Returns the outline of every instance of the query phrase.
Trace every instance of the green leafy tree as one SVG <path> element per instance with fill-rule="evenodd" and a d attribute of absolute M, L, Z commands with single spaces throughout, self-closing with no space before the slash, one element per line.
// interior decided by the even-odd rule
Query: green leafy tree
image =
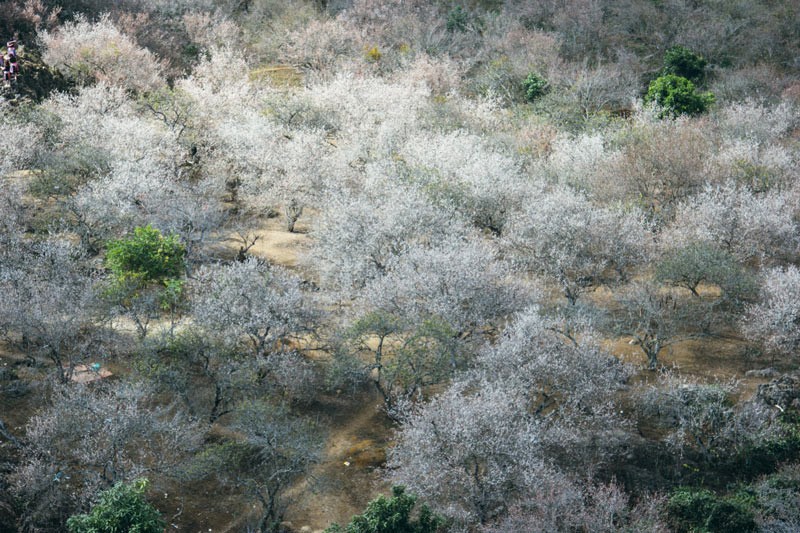
<path fill-rule="evenodd" d="M 179 280 L 185 269 L 186 248 L 175 233 L 165 236 L 157 229 L 149 225 L 135 228 L 133 234 L 121 239 L 109 241 L 104 262 L 113 275 L 112 283 L 106 288 L 104 295 L 107 303 L 114 309 L 129 317 L 136 326 L 141 339 L 147 335 L 151 319 L 159 316 L 162 311 L 170 312 L 170 333 L 174 332 L 177 317 L 182 310 L 185 293 L 183 289 L 183 281 Z"/>
<path fill-rule="evenodd" d="M 664 58 L 664 66 L 662 70 L 662 74 L 672 74 L 686 78 L 696 84 L 702 83 L 705 78 L 705 70 L 708 63 L 703 57 L 687 48 L 679 45 L 669 48 L 666 52 Z"/>
<path fill-rule="evenodd" d="M 172 278 L 179 278 L 184 269 L 186 249 L 175 233 L 165 236 L 157 229 L 149 225 L 135 228 L 132 236 L 117 240 L 113 240 L 108 243 L 106 255 L 106 265 L 118 279 L 126 279 L 133 278 L 143 282 L 160 281 Z"/>
<path fill-rule="evenodd" d="M 702 243 L 693 243 L 684 247 L 673 250 L 667 253 L 657 267 L 656 274 L 658 279 L 676 286 L 688 289 L 694 297 L 699 297 L 698 287 L 702 282 L 718 285 L 726 299 L 733 300 L 752 298 L 758 289 L 754 277 L 728 252 L 719 248 L 712 244 Z"/>
<path fill-rule="evenodd" d="M 693 115 L 704 113 L 715 101 L 715 96 L 710 92 L 701 93 L 697 92 L 695 85 L 687 78 L 673 74 L 668 74 L 658 78 L 651 82 L 644 100 L 648 103 L 654 103 L 663 109 L 659 116 L 662 118 L 666 116 L 676 116 L 684 114 Z"/>
<path fill-rule="evenodd" d="M 146 500 L 145 493 L 149 484 L 147 479 L 139 479 L 131 483 L 118 483 L 111 488 L 101 493 L 100 500 L 93 508 L 89 514 L 75 515 L 66 522 L 69 533 L 162 533 L 167 523 L 161 518 L 160 512 Z"/>
<path fill-rule="evenodd" d="M 411 515 L 417 500 L 416 496 L 407 494 L 403 486 L 393 486 L 392 491 L 392 498 L 381 495 L 369 503 L 364 513 L 353 517 L 350 523 L 344 528 L 335 523 L 326 529 L 324 533 L 435 533 L 444 526 L 444 519 L 430 511 L 426 505 L 420 506 L 417 519 L 413 519 Z"/>

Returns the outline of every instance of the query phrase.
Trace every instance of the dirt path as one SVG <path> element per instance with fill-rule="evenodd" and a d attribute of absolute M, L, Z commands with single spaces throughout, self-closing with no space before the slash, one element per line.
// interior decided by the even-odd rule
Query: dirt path
<path fill-rule="evenodd" d="M 360 396 L 357 400 L 334 398 L 324 406 L 325 415 L 330 417 L 331 432 L 328 436 L 321 461 L 312 470 L 309 480 L 299 483 L 288 492 L 287 497 L 292 503 L 286 517 L 295 531 L 320 531 L 334 522 L 347 523 L 352 515 L 363 511 L 367 503 L 380 493 L 389 492 L 389 484 L 382 479 L 380 468 L 385 460 L 385 453 L 391 431 L 391 423 L 381 409 L 381 398 L 370 391 Z"/>
<path fill-rule="evenodd" d="M 381 477 L 380 468 L 384 462 L 392 425 L 381 409 L 382 401 L 376 392 L 370 390 L 355 398 L 342 395 L 326 398 L 315 409 L 330 429 L 320 461 L 305 479 L 291 488 L 285 496 L 288 506 L 286 520 L 294 532 L 320 532 L 334 522 L 347 523 L 354 514 L 362 512 L 369 501 L 382 492 L 387 494 L 391 488 Z M 305 213 L 296 225 L 296 233 L 286 231 L 282 217 L 268 219 L 252 232 L 261 236 L 250 250 L 249 254 L 294 270 L 302 277 L 301 257 L 310 247 L 310 237 L 305 233 L 311 226 L 310 213 Z M 235 253 L 238 245 L 228 240 L 230 253 Z"/>

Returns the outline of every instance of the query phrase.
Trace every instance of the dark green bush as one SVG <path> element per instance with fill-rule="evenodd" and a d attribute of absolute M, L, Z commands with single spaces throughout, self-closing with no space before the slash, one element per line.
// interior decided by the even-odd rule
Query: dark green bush
<path fill-rule="evenodd" d="M 700 84 L 704 81 L 707 62 L 703 57 L 682 46 L 673 46 L 666 51 L 664 58 L 664 66 L 662 70 L 662 74 L 672 74 L 686 78 L 696 84 Z"/>
<path fill-rule="evenodd" d="M 755 531 L 756 527 L 754 515 L 750 502 L 737 496 L 720 498 L 709 490 L 681 487 L 674 490 L 667 503 L 667 509 L 668 519 L 673 528 L 680 533 L 727 533 L 735 531 L 739 533 L 745 533 Z"/>
<path fill-rule="evenodd" d="M 324 533 L 436 533 L 444 524 L 444 520 L 430 511 L 428 507 L 424 505 L 420 507 L 418 515 L 415 521 L 411 516 L 417 497 L 406 493 L 404 487 L 396 486 L 392 488 L 392 497 L 388 498 L 382 495 L 369 503 L 364 513 L 353 517 L 349 525 L 343 528 L 336 523 L 326 529 Z"/>
<path fill-rule="evenodd" d="M 101 493 L 99 502 L 94 506 L 89 514 L 72 516 L 67 522 L 67 527 L 70 533 L 90 533 L 113 532 L 146 533 L 162 533 L 166 525 L 158 510 L 146 500 L 145 494 L 148 484 L 147 479 L 139 479 L 130 484 L 120 483 Z"/>
<path fill-rule="evenodd" d="M 694 84 L 686 78 L 672 74 L 667 74 L 651 82 L 644 100 L 649 103 L 655 103 L 663 109 L 659 117 L 683 115 L 681 114 L 694 115 L 704 113 L 715 101 L 714 95 L 710 92 L 698 93 Z"/>
<path fill-rule="evenodd" d="M 526 78 L 523 82 L 523 88 L 526 100 L 530 103 L 547 92 L 548 84 L 547 80 L 538 73 L 532 72 Z"/>
<path fill-rule="evenodd" d="M 711 510 L 711 512 L 706 521 L 705 528 L 712 533 L 721 533 L 736 532 L 745 533 L 757 530 L 754 514 L 748 502 L 739 499 L 734 497 L 718 500 Z"/>
<path fill-rule="evenodd" d="M 714 506 L 715 496 L 712 492 L 704 489 L 698 490 L 684 487 L 674 490 L 667 503 L 667 512 L 670 524 L 679 532 L 698 531 L 698 526 L 704 525 Z"/>
<path fill-rule="evenodd" d="M 470 14 L 460 6 L 457 6 L 449 12 L 447 17 L 446 28 L 448 32 L 457 32 L 455 31 L 463 32 L 468 29 L 470 21 Z"/>

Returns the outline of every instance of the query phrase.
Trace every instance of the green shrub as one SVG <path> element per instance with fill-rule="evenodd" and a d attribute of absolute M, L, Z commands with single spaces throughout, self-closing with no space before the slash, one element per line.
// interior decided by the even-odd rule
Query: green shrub
<path fill-rule="evenodd" d="M 782 431 L 778 434 L 759 441 L 755 446 L 747 447 L 728 459 L 727 464 L 721 465 L 724 469 L 734 473 L 739 480 L 750 479 L 760 475 L 770 474 L 782 463 L 796 462 L 800 457 L 800 422 L 798 413 L 792 409 L 786 411 L 778 418 Z"/>
<path fill-rule="evenodd" d="M 501 55 L 481 65 L 475 73 L 469 85 L 472 92 L 485 96 L 489 96 L 500 99 L 507 106 L 517 101 L 523 96 L 519 76 L 515 71 L 510 58 L 506 55 Z"/>
<path fill-rule="evenodd" d="M 133 235 L 122 239 L 110 241 L 107 246 L 106 261 L 107 266 L 119 280 L 134 279 L 142 282 L 159 281 L 171 278 L 179 278 L 184 269 L 186 249 L 177 236 L 173 234 L 164 237 L 159 230 L 148 225 L 135 228 Z"/>
<path fill-rule="evenodd" d="M 460 6 L 457 6 L 449 12 L 447 17 L 446 28 L 448 32 L 457 32 L 455 31 L 463 32 L 467 31 L 470 21 L 470 14 Z"/>
<path fill-rule="evenodd" d="M 715 502 L 715 497 L 712 492 L 704 489 L 698 490 L 683 487 L 675 490 L 667 502 L 667 513 L 670 522 L 677 532 L 702 531 L 698 526 L 704 525 L 707 518 L 711 513 Z"/>
<path fill-rule="evenodd" d="M 99 502 L 94 506 L 89 514 L 77 515 L 68 519 L 67 526 L 70 533 L 111 533 L 116 532 L 139 533 L 162 533 L 166 525 L 158 510 L 146 500 L 145 495 L 149 482 L 145 479 L 139 479 L 130 484 L 120 483 L 101 493 Z"/>
<path fill-rule="evenodd" d="M 682 46 L 674 46 L 667 50 L 664 57 L 664 66 L 662 70 L 662 75 L 671 74 L 686 78 L 696 84 L 700 84 L 704 81 L 707 62 L 703 57 Z"/>
<path fill-rule="evenodd" d="M 744 533 L 755 531 L 756 527 L 754 516 L 750 503 L 745 499 L 734 496 L 721 498 L 709 490 L 681 487 L 674 490 L 667 503 L 667 509 L 668 519 L 673 528 L 680 533 L 726 533 L 734 531 Z"/>
<path fill-rule="evenodd" d="M 644 100 L 649 103 L 655 103 L 663 109 L 659 117 L 670 116 L 675 116 L 683 114 L 694 115 L 703 113 L 715 102 L 715 96 L 710 92 L 698 93 L 694 84 L 686 78 L 672 74 L 667 74 L 651 82 Z"/>
<path fill-rule="evenodd" d="M 537 73 L 531 72 L 523 82 L 523 86 L 525 97 L 528 102 L 532 102 L 547 92 L 548 84 L 546 79 Z"/>
<path fill-rule="evenodd" d="M 718 532 L 722 533 L 735 532 L 745 533 L 757 530 L 754 514 L 747 502 L 741 500 L 737 498 L 727 498 L 717 501 L 706 521 L 705 525 L 708 530 L 714 533 Z"/>
<path fill-rule="evenodd" d="M 444 520 L 430 511 L 426 505 L 421 506 L 416 521 L 410 517 L 418 497 L 405 493 L 404 487 L 396 486 L 392 488 L 392 497 L 388 498 L 382 495 L 369 503 L 364 513 L 353 517 L 349 525 L 343 528 L 336 523 L 326 529 L 324 533 L 436 533 L 444 524 Z"/>

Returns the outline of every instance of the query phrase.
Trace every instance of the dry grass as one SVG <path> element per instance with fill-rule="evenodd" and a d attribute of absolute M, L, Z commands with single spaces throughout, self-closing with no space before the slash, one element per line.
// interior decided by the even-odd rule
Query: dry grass
<path fill-rule="evenodd" d="M 283 87 L 303 87 L 304 75 L 297 69 L 290 65 L 267 65 L 250 71 L 249 76 L 250 81 L 257 82 L 264 82 L 274 86 Z"/>

